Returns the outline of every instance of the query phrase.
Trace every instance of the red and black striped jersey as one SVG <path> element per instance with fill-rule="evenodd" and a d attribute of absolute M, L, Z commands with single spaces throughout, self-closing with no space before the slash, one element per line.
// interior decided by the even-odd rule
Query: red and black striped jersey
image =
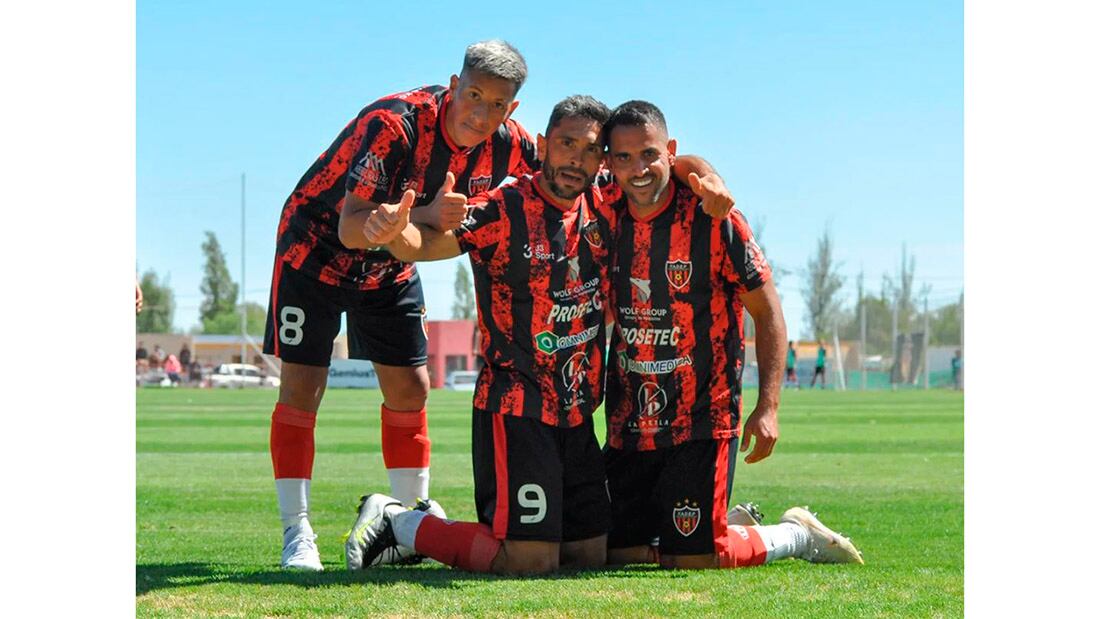
<path fill-rule="evenodd" d="M 283 208 L 277 235 L 277 259 L 327 284 L 366 291 L 411 277 L 414 266 L 396 260 L 386 251 L 347 250 L 338 238 L 338 225 L 346 190 L 363 199 L 379 203 L 395 203 L 408 187 L 417 191 L 416 207 L 430 203 L 442 185 L 448 170 L 456 175 L 455 191 L 470 196 L 496 187 L 508 177 L 528 174 L 538 167 L 535 141 L 519 124 L 509 118 L 488 140 L 471 148 L 460 150 L 450 139 L 443 122 L 450 99 L 449 90 L 442 86 L 429 86 L 385 97 L 365 107 L 341 132 L 304 175 Z"/>
<path fill-rule="evenodd" d="M 582 423 L 602 402 L 605 361 L 608 251 L 613 221 L 598 188 L 594 187 L 580 196 L 569 210 L 556 206 L 538 185 L 537 173 L 490 192 L 456 232 L 460 248 L 469 254 L 473 274 L 484 365 L 478 378 L 473 406 L 490 412 L 533 418 L 552 426 L 573 427 Z"/>
<path fill-rule="evenodd" d="M 739 433 L 741 402 L 741 376 L 744 359 L 743 308 L 739 294 L 759 288 L 771 277 L 770 268 L 741 213 L 734 210 L 725 218 L 715 219 L 703 212 L 690 188 L 672 179 L 668 199 L 650 216 L 641 220 L 628 211 L 625 197 L 613 205 L 618 217 L 613 236 L 611 263 L 611 303 L 616 323 L 612 334 L 607 393 L 608 445 L 620 449 L 652 450 L 677 445 L 691 440 L 731 438 Z"/>

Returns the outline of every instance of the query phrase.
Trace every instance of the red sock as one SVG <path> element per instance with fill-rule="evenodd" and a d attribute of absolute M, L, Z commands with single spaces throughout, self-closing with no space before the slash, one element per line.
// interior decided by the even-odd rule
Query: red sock
<path fill-rule="evenodd" d="M 725 568 L 733 568 L 755 566 L 764 564 L 767 556 L 767 549 L 760 535 L 754 528 L 737 525 L 728 526 L 725 547 L 718 552 L 720 567 Z"/>
<path fill-rule="evenodd" d="M 386 468 L 427 468 L 430 462 L 430 441 L 428 437 L 428 427 L 426 409 L 406 412 L 392 410 L 383 405 L 381 409 L 382 429 L 381 435 L 383 456 Z"/>
<path fill-rule="evenodd" d="M 316 422 L 316 412 L 303 411 L 279 402 L 275 407 L 272 417 L 270 436 L 270 448 L 275 478 L 311 478 L 315 450 L 314 433 Z"/>
<path fill-rule="evenodd" d="M 432 515 L 425 515 L 417 529 L 414 546 L 416 551 L 451 566 L 474 572 L 489 573 L 493 561 L 500 549 L 502 542 L 494 537 L 491 528 L 484 524 L 467 522 L 447 521 Z"/>

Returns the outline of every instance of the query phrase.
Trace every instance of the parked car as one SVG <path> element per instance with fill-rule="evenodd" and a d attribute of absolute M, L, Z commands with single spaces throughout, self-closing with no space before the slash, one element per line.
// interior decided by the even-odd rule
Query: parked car
<path fill-rule="evenodd" d="M 466 391 L 474 391 L 478 375 L 478 371 L 452 371 L 447 377 L 444 384 L 444 389 Z"/>
<path fill-rule="evenodd" d="M 265 376 L 258 367 L 250 364 L 229 363 L 217 366 L 209 378 L 211 387 L 219 388 L 240 387 L 265 387 L 276 388 L 280 386 L 280 378 L 271 376 Z"/>

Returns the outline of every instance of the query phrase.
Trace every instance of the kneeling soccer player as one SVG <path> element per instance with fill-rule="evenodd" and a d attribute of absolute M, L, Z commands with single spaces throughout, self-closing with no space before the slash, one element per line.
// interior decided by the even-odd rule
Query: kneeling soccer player
<path fill-rule="evenodd" d="M 454 233 L 407 225 L 407 208 L 381 208 L 365 226 L 367 236 L 383 243 L 401 260 L 433 260 L 469 253 L 474 276 L 485 365 L 480 374 L 474 397 L 473 462 L 478 523 L 453 522 L 404 506 L 384 494 L 365 497 L 345 550 L 349 569 L 375 565 L 396 544 L 450 565 L 477 572 L 547 573 L 561 566 L 596 567 L 604 564 L 610 513 L 603 462 L 590 417 L 603 398 L 607 255 L 612 216 L 594 180 L 603 158 L 602 126 L 611 112 L 592 97 L 574 96 L 559 103 L 551 114 L 546 136 L 537 137 L 542 171 L 493 192 Z"/>
<path fill-rule="evenodd" d="M 729 526 L 727 507 L 736 455 L 741 403 L 741 375 L 744 356 L 742 307 L 747 307 L 756 324 L 760 385 L 758 405 L 745 423 L 744 452 L 755 435 L 756 445 L 745 461 L 751 463 L 768 457 L 778 437 L 777 417 L 785 325 L 769 266 L 742 215 L 735 210 L 722 219 L 705 216 L 690 188 L 670 177 L 677 143 L 669 139 L 663 114 L 653 104 L 632 100 L 616 108 L 605 126 L 608 165 L 624 195 L 611 209 L 617 214 L 611 244 L 611 307 L 616 323 L 612 336 L 607 391 L 607 443 L 604 455 L 613 512 L 608 554 L 609 563 L 660 562 L 664 567 L 693 568 L 749 566 L 792 555 L 816 562 L 863 562 L 851 542 L 825 527 L 805 508 L 791 508 L 776 526 Z M 659 536 L 658 550 L 649 546 Z"/>
<path fill-rule="evenodd" d="M 478 572 L 545 573 L 561 565 L 596 566 L 604 563 L 610 507 L 604 484 L 603 463 L 590 415 L 602 399 L 605 333 L 603 309 L 607 292 L 607 242 L 611 229 L 598 190 L 591 187 L 604 155 L 600 131 L 611 110 L 591 97 L 572 97 L 556 105 L 545 136 L 537 137 L 542 171 L 489 193 L 484 206 L 472 210 L 467 220 L 452 234 L 400 223 L 399 235 L 387 246 L 395 257 L 406 261 L 440 259 L 470 253 L 487 364 L 480 373 L 474 398 L 473 457 L 478 523 L 451 522 L 405 506 L 385 495 L 366 496 L 346 548 L 349 569 L 373 565 L 394 542 L 452 566 Z M 384 210 L 373 218 L 379 226 L 391 230 Z"/>

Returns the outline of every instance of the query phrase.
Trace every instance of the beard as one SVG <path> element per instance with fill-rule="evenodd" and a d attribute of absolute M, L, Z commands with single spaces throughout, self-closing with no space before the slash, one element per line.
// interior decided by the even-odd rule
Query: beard
<path fill-rule="evenodd" d="M 553 166 L 548 163 L 544 163 L 542 167 L 543 174 L 552 193 L 557 197 L 566 200 L 572 200 L 576 198 L 590 187 L 595 177 L 586 175 L 584 171 L 579 168 L 571 167 L 557 167 Z M 572 190 L 564 188 L 557 183 L 557 176 L 562 170 L 586 179 L 581 188 L 577 190 Z"/>

